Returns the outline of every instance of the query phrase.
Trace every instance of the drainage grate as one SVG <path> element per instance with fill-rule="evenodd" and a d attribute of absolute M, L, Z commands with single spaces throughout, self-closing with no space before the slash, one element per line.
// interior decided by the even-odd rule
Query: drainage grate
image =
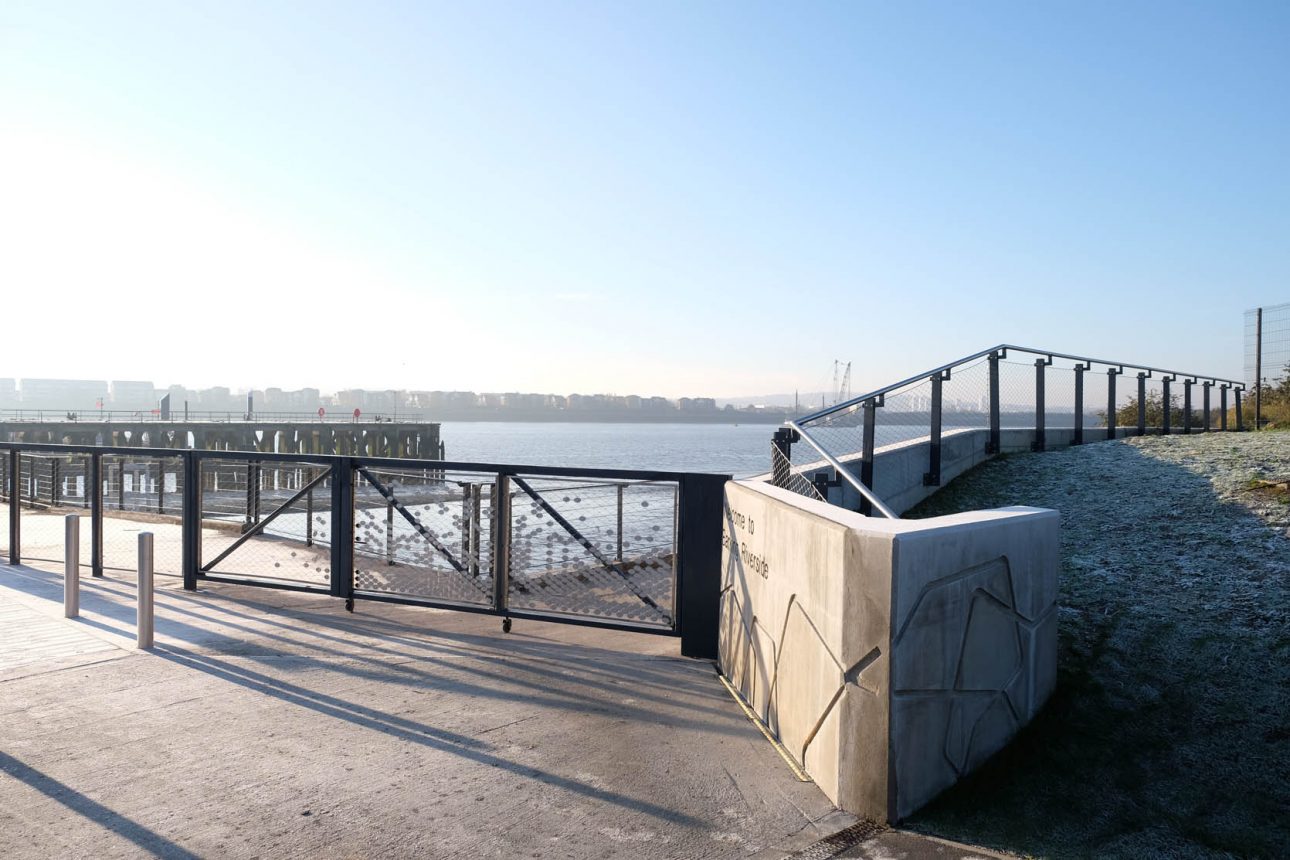
<path fill-rule="evenodd" d="M 852 825 L 784 858 L 784 860 L 828 860 L 860 842 L 886 830 L 886 826 L 869 820 L 862 820 Z"/>

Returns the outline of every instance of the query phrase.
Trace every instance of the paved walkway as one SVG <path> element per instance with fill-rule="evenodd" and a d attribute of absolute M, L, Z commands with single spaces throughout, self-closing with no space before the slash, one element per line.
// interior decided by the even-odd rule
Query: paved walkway
<path fill-rule="evenodd" d="M 679 658 L 675 639 L 519 621 L 507 636 L 492 617 L 360 602 L 354 615 L 330 598 L 217 584 L 190 595 L 172 577 L 159 578 L 156 600 L 157 646 L 151 653 L 134 650 L 134 584 L 124 575 L 83 579 L 81 619 L 62 619 L 62 577 L 55 572 L 0 564 L 0 857 L 219 857 L 780 858 L 784 857 L 967 858 L 999 856 L 867 824 L 834 809 L 813 784 L 799 781 L 730 700 L 709 663 Z"/>
<path fill-rule="evenodd" d="M 84 580 L 80 621 L 61 619 L 61 576 L 29 568 L 0 566 L 0 622 L 30 640 L 0 672 L 0 854 L 6 858 L 340 856 L 500 857 L 781 857 L 850 824 L 811 783 L 800 783 L 729 699 L 709 663 L 679 658 L 675 639 L 519 621 L 507 636 L 495 618 L 364 603 L 350 616 L 339 599 L 219 585 L 189 595 L 172 579 L 158 583 L 156 650 L 133 651 L 133 584 L 120 579 Z"/>
<path fill-rule="evenodd" d="M 0 679 L 8 679 L 21 676 L 31 664 L 63 660 L 70 657 L 74 662 L 82 662 L 76 658 L 117 651 L 114 645 L 65 621 L 0 594 Z M 47 671 L 48 667 L 40 666 L 30 671 Z M 61 605 L 56 607 L 61 614 Z"/>

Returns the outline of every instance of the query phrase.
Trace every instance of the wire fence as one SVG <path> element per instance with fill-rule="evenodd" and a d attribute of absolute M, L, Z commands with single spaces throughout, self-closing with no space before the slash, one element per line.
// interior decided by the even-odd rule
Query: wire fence
<path fill-rule="evenodd" d="M 153 532 L 155 571 L 184 577 L 186 586 L 205 579 L 371 598 L 666 632 L 678 632 L 683 562 L 681 523 L 686 487 L 726 476 L 472 465 L 343 457 L 266 455 L 251 452 L 149 451 L 0 443 L 0 494 L 3 550 L 10 560 L 58 566 L 63 562 L 65 514 L 81 513 L 81 561 L 94 572 L 135 569 L 138 531 Z M 720 535 L 719 492 L 705 490 L 711 523 L 692 523 L 689 533 Z M 8 527 L 11 510 L 19 516 L 16 530 Z"/>
<path fill-rule="evenodd" d="M 1004 345 L 996 347 L 793 421 L 776 433 L 772 443 L 771 482 L 808 497 L 870 512 L 876 507 L 886 515 L 896 515 L 883 501 L 883 494 L 914 498 L 916 486 L 936 487 L 944 481 L 943 468 L 952 461 L 954 474 L 986 457 L 1011 451 L 1040 450 L 1133 435 L 1244 429 L 1241 381 Z"/>
<path fill-rule="evenodd" d="M 1250 393 L 1243 404 L 1245 422 L 1257 427 L 1272 425 L 1278 427 L 1290 426 L 1290 303 L 1253 309 L 1244 313 L 1245 381 Z"/>

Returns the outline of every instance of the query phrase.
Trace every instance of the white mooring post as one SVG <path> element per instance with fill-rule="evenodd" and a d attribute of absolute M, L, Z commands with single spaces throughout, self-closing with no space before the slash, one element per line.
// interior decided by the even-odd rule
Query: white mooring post
<path fill-rule="evenodd" d="M 137 628 L 137 649 L 152 649 L 154 638 L 153 569 L 153 533 L 143 532 L 138 535 Z"/>
<path fill-rule="evenodd" d="M 80 574 L 79 557 L 79 515 L 69 513 L 65 518 L 65 561 L 64 606 L 65 618 L 76 618 L 79 614 L 79 578 Z"/>

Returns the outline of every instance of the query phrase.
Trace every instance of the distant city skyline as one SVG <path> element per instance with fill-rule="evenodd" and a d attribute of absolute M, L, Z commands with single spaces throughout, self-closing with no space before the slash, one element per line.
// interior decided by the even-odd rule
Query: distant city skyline
<path fill-rule="evenodd" d="M 271 386 L 262 389 L 221 386 L 194 388 L 178 384 L 162 386 L 149 381 L 22 378 L 0 378 L 0 410 L 42 410 L 77 413 L 88 419 L 96 412 L 157 412 L 167 396 L 171 413 L 178 415 L 186 408 L 194 412 L 260 412 L 315 413 L 320 407 L 334 416 L 356 409 L 371 415 L 424 414 L 428 416 L 497 411 L 531 414 L 562 411 L 571 412 L 613 411 L 650 415 L 726 411 L 741 413 L 767 412 L 782 417 L 805 413 L 843 401 L 845 392 L 801 392 L 753 398 L 680 397 L 595 392 L 566 394 L 515 391 L 491 392 L 403 389 L 344 389 L 330 392 L 316 387 L 293 389 Z M 930 394 L 916 386 L 895 396 L 890 405 L 893 411 L 927 412 L 931 407 Z M 945 396 L 944 407 L 947 411 L 985 412 L 989 401 L 984 391 L 969 398 Z M 1049 402 L 1055 409 L 1069 404 L 1071 393 L 1059 385 L 1050 392 Z M 1017 406 L 1006 395 L 1002 403 L 1005 410 Z"/>
<path fill-rule="evenodd" d="M 569 393 L 489 392 L 400 389 L 345 389 L 330 392 L 317 388 L 286 389 L 272 386 L 261 389 L 218 386 L 191 388 L 178 383 L 163 387 L 149 381 L 24 378 L 0 378 L 0 409 L 62 410 L 82 412 L 89 418 L 94 411 L 151 411 L 159 409 L 161 400 L 169 395 L 171 412 L 180 413 L 186 407 L 194 411 L 245 412 L 249 403 L 255 412 L 313 412 L 320 408 L 347 411 L 356 408 L 373 414 L 498 409 L 527 411 L 616 409 L 637 410 L 643 413 L 670 411 L 694 412 L 714 411 L 726 404 L 710 397 L 667 398 L 656 395 L 597 393 Z"/>

